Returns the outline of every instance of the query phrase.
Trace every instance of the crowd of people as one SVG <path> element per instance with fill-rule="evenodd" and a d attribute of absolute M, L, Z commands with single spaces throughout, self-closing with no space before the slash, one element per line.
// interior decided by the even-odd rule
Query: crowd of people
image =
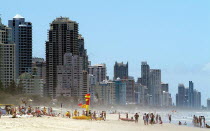
<path fill-rule="evenodd" d="M 75 109 L 72 113 L 69 111 L 66 112 L 65 115 L 59 112 L 53 112 L 53 111 L 52 107 L 40 107 L 22 106 L 13 107 L 9 106 L 5 106 L 4 113 L 3 113 L 1 107 L 0 110 L 0 119 L 3 114 L 8 115 L 12 115 L 12 118 L 17 118 L 17 115 L 21 116 L 24 115 L 31 115 L 34 117 L 50 116 L 57 117 L 61 116 L 64 117 L 70 118 L 78 116 L 82 116 L 86 116 L 90 118 L 90 120 L 103 120 L 105 121 L 107 116 L 106 111 L 97 112 L 95 111 L 91 112 L 91 110 L 88 111 L 84 110 L 81 113 L 81 115 L 79 111 Z M 143 115 L 143 119 L 144 125 L 147 125 L 152 124 L 150 125 L 157 124 L 163 124 L 163 122 L 161 117 L 159 114 L 149 113 L 144 113 Z M 210 128 L 210 127 L 207 123 L 206 125 L 206 120 L 204 116 L 195 116 L 194 114 L 193 118 L 193 122 L 192 120 L 193 125 L 197 127 L 201 127 Z M 136 113 L 130 118 L 129 119 L 128 113 L 125 113 L 126 118 L 121 118 L 121 114 L 119 112 L 119 120 L 129 121 L 133 121 L 136 123 L 138 123 L 139 119 L 139 115 L 140 114 Z M 170 124 L 172 120 L 172 115 L 168 114 L 168 120 Z M 178 123 L 178 125 L 187 125 L 186 120 L 183 124 L 180 120 Z"/>
<path fill-rule="evenodd" d="M 207 124 L 207 127 L 206 124 L 205 117 L 203 116 L 199 116 L 199 117 L 194 115 L 193 118 L 193 122 L 194 126 L 205 127 L 206 125 L 207 128 L 208 126 Z"/>
<path fill-rule="evenodd" d="M 149 114 L 144 113 L 143 118 L 144 124 L 147 125 L 152 124 L 150 125 L 155 124 L 162 124 L 163 123 L 162 120 L 161 116 L 157 114 L 156 113 L 156 117 L 153 113 L 147 113 Z"/>
<path fill-rule="evenodd" d="M 42 110 L 40 107 L 36 107 L 32 108 L 31 106 L 19 106 L 17 107 L 5 106 L 5 109 L 1 109 L 0 107 L 0 119 L 2 114 L 3 114 L 2 110 L 5 110 L 5 114 L 3 115 L 12 115 L 12 118 L 17 118 L 17 115 L 21 115 L 19 116 L 26 115 L 31 115 L 35 116 L 40 117 L 43 115 L 55 116 L 55 114 L 51 112 L 53 112 L 51 107 L 45 108 L 47 107 L 43 107 Z"/>

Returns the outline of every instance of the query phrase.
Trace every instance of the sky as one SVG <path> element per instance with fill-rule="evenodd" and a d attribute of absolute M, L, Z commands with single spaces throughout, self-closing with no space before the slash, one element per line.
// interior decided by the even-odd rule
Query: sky
<path fill-rule="evenodd" d="M 50 24 L 55 18 L 60 16 L 67 17 L 79 23 L 79 32 L 85 39 L 85 46 L 88 52 L 89 58 L 92 64 L 106 63 L 107 69 L 107 75 L 113 78 L 113 68 L 115 61 L 129 63 L 129 75 L 134 76 L 136 80 L 141 74 L 141 62 L 146 60 L 152 69 L 161 69 L 162 73 L 162 82 L 169 83 L 169 87 L 175 103 L 175 95 L 177 92 L 179 83 L 183 83 L 187 88 L 189 80 L 194 82 L 194 88 L 202 92 L 202 104 L 206 106 L 206 99 L 210 97 L 210 0 L 122 0 L 38 0 L 34 1 L 24 0 L 3 0 L 1 4 L 0 12 L 3 24 L 8 24 L 8 20 L 12 19 L 16 14 L 20 14 L 28 21 L 32 22 L 33 26 L 33 56 L 45 58 L 45 41 L 47 41 L 47 34 Z"/>

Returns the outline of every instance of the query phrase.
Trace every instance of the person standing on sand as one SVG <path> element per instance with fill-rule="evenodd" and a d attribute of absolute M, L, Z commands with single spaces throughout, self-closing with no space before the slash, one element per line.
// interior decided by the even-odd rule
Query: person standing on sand
<path fill-rule="evenodd" d="M 97 120 L 96 119 L 96 112 L 94 111 L 93 115 L 93 119 Z"/>
<path fill-rule="evenodd" d="M 147 114 L 146 117 L 146 122 L 148 126 L 149 123 L 149 114 Z"/>
<path fill-rule="evenodd" d="M 126 113 L 126 119 L 128 119 L 128 113 Z"/>
<path fill-rule="evenodd" d="M 204 128 L 206 124 L 205 121 L 205 117 L 203 116 Z"/>
<path fill-rule="evenodd" d="M 106 120 L 106 112 L 104 112 L 104 120 Z"/>
<path fill-rule="evenodd" d="M 151 117 L 151 125 L 154 124 L 154 117 L 155 117 L 152 112 Z"/>
<path fill-rule="evenodd" d="M 171 123 L 171 115 L 169 113 L 168 117 L 169 119 L 169 123 Z"/>
<path fill-rule="evenodd" d="M 144 113 L 143 118 L 143 119 L 145 126 L 147 121 L 146 120 L 146 113 Z"/>
<path fill-rule="evenodd" d="M 200 129 L 202 126 L 202 120 L 200 115 L 199 117 Z"/>
<path fill-rule="evenodd" d="M 0 107 L 0 119 L 2 114 L 2 109 Z"/>
<path fill-rule="evenodd" d="M 158 123 L 158 122 L 159 117 L 157 113 L 156 118 L 156 123 Z"/>
<path fill-rule="evenodd" d="M 135 123 L 138 123 L 138 120 L 139 116 L 137 112 L 134 116 L 135 120 Z"/>
<path fill-rule="evenodd" d="M 120 121 L 120 117 L 121 117 L 119 112 L 119 119 Z"/>
<path fill-rule="evenodd" d="M 159 117 L 159 124 L 162 124 L 162 120 L 160 114 Z"/>

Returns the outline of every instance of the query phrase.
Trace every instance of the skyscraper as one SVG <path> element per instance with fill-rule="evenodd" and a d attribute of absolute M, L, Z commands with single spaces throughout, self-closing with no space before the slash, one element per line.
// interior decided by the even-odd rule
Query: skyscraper
<path fill-rule="evenodd" d="M 148 89 L 149 94 L 151 94 L 151 91 L 149 79 L 150 67 L 147 63 L 148 62 L 142 62 L 141 65 L 141 84 L 147 87 Z"/>
<path fill-rule="evenodd" d="M 116 104 L 123 105 L 127 104 L 126 103 L 126 83 L 120 80 L 120 78 L 118 78 L 114 81 L 115 83 L 115 96 Z"/>
<path fill-rule="evenodd" d="M 150 83 L 150 95 L 152 95 L 152 101 L 153 105 L 158 106 L 162 105 L 161 104 L 161 70 L 157 69 L 150 69 L 149 79 Z"/>
<path fill-rule="evenodd" d="M 49 39 L 46 43 L 46 88 L 45 93 L 46 91 L 49 96 L 55 97 L 56 92 L 57 80 L 57 66 L 59 65 L 63 65 L 64 63 L 64 54 L 67 53 L 71 53 L 74 57 L 74 55 L 78 55 L 79 57 L 79 51 L 78 32 L 78 23 L 69 19 L 70 18 L 64 17 L 58 17 L 60 18 L 56 18 L 50 25 L 50 29 L 48 33 Z"/>
<path fill-rule="evenodd" d="M 6 27 L 8 26 L 3 25 L 0 17 L 0 80 L 5 88 L 7 88 L 10 84 L 11 82 L 15 80 L 15 45 L 13 41 L 12 43 L 11 36 L 11 28 Z"/>
<path fill-rule="evenodd" d="M 134 103 L 135 101 L 135 93 L 134 95 L 135 87 L 135 83 L 134 79 L 121 79 L 119 80 L 126 84 L 126 102 L 129 103 Z"/>
<path fill-rule="evenodd" d="M 180 107 L 184 107 L 185 105 L 184 106 L 185 101 L 184 103 L 185 97 L 185 86 L 183 84 L 179 84 L 178 87 L 177 101 L 177 106 Z"/>
<path fill-rule="evenodd" d="M 123 62 L 121 63 L 115 62 L 114 69 L 114 80 L 115 80 L 119 77 L 121 79 L 128 79 L 128 61 L 127 64 L 123 64 Z"/>
<path fill-rule="evenodd" d="M 210 98 L 208 98 L 207 101 L 207 109 L 210 110 Z"/>
<path fill-rule="evenodd" d="M 15 49 L 16 58 L 15 56 L 16 66 L 16 78 L 23 73 L 28 72 L 30 73 L 31 72 L 32 64 L 32 23 L 30 22 L 25 22 L 25 18 L 20 15 L 17 14 L 14 18 L 13 16 L 13 20 L 9 20 L 9 27 L 12 28 L 12 40 L 15 44 L 16 48 Z"/>
<path fill-rule="evenodd" d="M 194 85 L 192 81 L 189 81 L 189 93 L 188 91 L 189 95 L 188 93 L 189 101 L 189 107 L 192 107 L 190 108 L 194 107 Z"/>
<path fill-rule="evenodd" d="M 83 70 L 88 71 L 88 59 L 87 50 L 85 49 L 84 42 L 84 37 L 82 37 L 81 33 L 78 37 L 79 49 L 79 54 L 82 58 L 83 56 Z"/>

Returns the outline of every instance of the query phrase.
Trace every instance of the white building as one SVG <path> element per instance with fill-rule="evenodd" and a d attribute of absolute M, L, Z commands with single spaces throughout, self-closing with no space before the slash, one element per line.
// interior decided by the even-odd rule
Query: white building
<path fill-rule="evenodd" d="M 162 106 L 165 107 L 169 107 L 171 102 L 170 101 L 170 93 L 163 91 L 162 98 Z"/>

